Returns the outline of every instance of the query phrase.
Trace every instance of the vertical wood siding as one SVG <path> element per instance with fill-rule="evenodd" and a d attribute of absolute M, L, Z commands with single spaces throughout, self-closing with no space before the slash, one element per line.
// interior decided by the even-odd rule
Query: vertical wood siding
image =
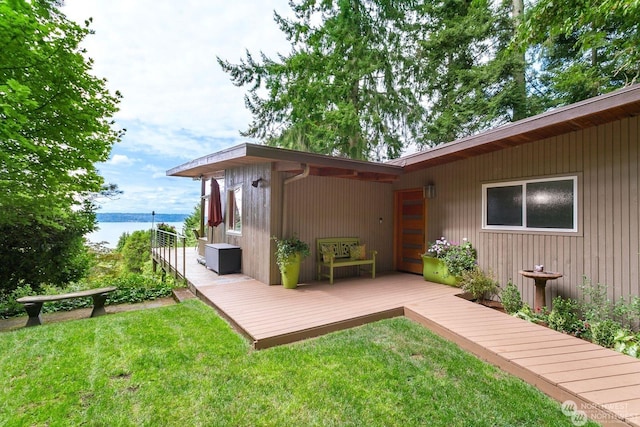
<path fill-rule="evenodd" d="M 373 249 L 378 251 L 376 262 L 376 271 L 388 271 L 392 269 L 393 247 L 393 187 L 389 184 L 367 182 L 344 179 L 311 176 L 283 186 L 287 201 L 283 215 L 287 216 L 286 223 L 287 230 L 283 230 L 284 237 L 295 234 L 311 245 L 312 255 L 303 262 L 300 281 L 315 280 L 316 274 L 315 260 L 316 256 L 315 242 L 317 238 L 332 237 L 359 237 L 362 243 L 367 244 L 367 251 Z M 341 268 L 336 270 L 337 277 L 356 273 L 348 268 Z"/>
<path fill-rule="evenodd" d="M 269 279 L 264 283 L 271 284 L 280 284 L 280 272 L 276 264 L 275 255 L 275 243 L 271 239 L 272 236 L 283 236 L 282 228 L 283 210 L 283 183 L 285 174 L 277 172 L 271 172 L 271 182 L 269 190 L 271 193 L 271 226 L 269 230 L 270 248 L 270 256 L 268 260 L 261 258 L 259 262 L 268 262 L 269 270 Z"/>
<path fill-rule="evenodd" d="M 528 303 L 533 304 L 533 281 L 520 276 L 517 270 L 531 268 L 536 264 L 544 264 L 547 270 L 560 271 L 565 277 L 548 283 L 547 302 L 557 295 L 579 297 L 577 287 L 585 276 L 593 282 L 607 284 L 611 300 L 640 294 L 639 275 L 640 236 L 638 151 L 640 124 L 639 117 L 635 117 L 435 167 L 405 175 L 394 187 L 398 189 L 419 187 L 433 181 L 437 189 L 436 198 L 429 201 L 428 242 L 442 236 L 454 241 L 468 237 L 478 249 L 480 266 L 492 270 L 502 285 L 511 279 L 516 283 Z M 486 182 L 536 178 L 548 176 L 578 174 L 578 235 L 552 233 L 482 231 L 482 198 L 481 185 Z"/>
<path fill-rule="evenodd" d="M 224 242 L 242 247 L 242 269 L 243 273 L 265 283 L 269 283 L 271 276 L 271 267 L 268 261 L 271 253 L 270 244 L 270 236 L 272 216 L 271 211 L 273 182 L 270 163 L 266 163 L 225 170 L 225 190 L 221 197 L 226 200 L 228 189 L 238 185 L 242 186 L 242 235 L 225 234 Z M 251 185 L 252 181 L 263 177 L 259 187 L 255 188 Z"/>

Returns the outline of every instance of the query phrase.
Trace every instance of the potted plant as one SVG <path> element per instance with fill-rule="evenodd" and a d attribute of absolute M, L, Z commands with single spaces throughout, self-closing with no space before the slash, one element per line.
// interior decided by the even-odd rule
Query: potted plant
<path fill-rule="evenodd" d="M 464 272 L 473 270 L 477 264 L 477 253 L 470 242 L 465 237 L 461 244 L 452 243 L 442 237 L 430 245 L 426 253 L 422 255 L 423 263 L 423 276 L 425 280 L 454 286 L 458 286 Z"/>
<path fill-rule="evenodd" d="M 310 255 L 310 249 L 308 244 L 302 241 L 294 235 L 293 237 L 286 239 L 280 239 L 272 237 L 276 244 L 276 262 L 281 273 L 282 284 L 284 288 L 292 289 L 297 287 L 299 277 L 300 267 L 302 259 Z"/>

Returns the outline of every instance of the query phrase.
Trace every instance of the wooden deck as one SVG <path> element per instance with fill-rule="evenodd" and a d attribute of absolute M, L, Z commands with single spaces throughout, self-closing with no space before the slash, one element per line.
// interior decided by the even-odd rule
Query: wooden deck
<path fill-rule="evenodd" d="M 426 282 L 419 276 L 400 273 L 386 274 L 374 279 L 366 278 L 338 279 L 333 286 L 325 282 L 305 284 L 294 290 L 264 284 L 239 274 L 219 276 L 196 262 L 195 252 L 187 251 L 186 275 L 191 288 L 200 298 L 212 306 L 259 349 L 291 342 L 385 318 L 404 315 L 504 370 L 521 378 L 560 402 L 572 401 L 591 418 L 605 425 L 625 425 L 640 426 L 640 360 L 478 305 L 458 297 L 459 289 Z"/>

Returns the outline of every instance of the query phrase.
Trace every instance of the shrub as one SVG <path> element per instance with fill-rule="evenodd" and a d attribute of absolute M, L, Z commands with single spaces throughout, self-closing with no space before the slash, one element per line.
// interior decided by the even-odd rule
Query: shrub
<path fill-rule="evenodd" d="M 640 358 L 640 334 L 634 334 L 629 331 L 624 329 L 620 329 L 614 336 L 614 349 L 619 352 L 636 358 Z"/>
<path fill-rule="evenodd" d="M 583 322 L 578 318 L 578 302 L 569 298 L 564 298 L 561 296 L 557 296 L 553 301 L 553 308 L 548 317 L 547 322 L 550 328 L 563 332 L 578 335 L 582 333 Z"/>
<path fill-rule="evenodd" d="M 21 297 L 26 296 L 33 295 L 34 291 L 30 285 L 21 285 L 9 293 L 0 292 L 0 318 L 6 318 L 26 313 L 25 312 L 23 304 L 17 303 L 16 300 Z"/>
<path fill-rule="evenodd" d="M 636 296 L 634 296 L 632 300 L 630 302 L 630 311 L 633 315 L 634 318 L 637 322 L 640 318 L 640 297 Z"/>
<path fill-rule="evenodd" d="M 497 295 L 499 287 L 493 276 L 484 272 L 477 265 L 475 268 L 469 271 L 465 271 L 462 275 L 461 283 L 461 287 L 465 292 L 469 292 L 478 302 L 482 302 L 483 300 L 490 299 L 494 296 Z"/>
<path fill-rule="evenodd" d="M 91 297 L 86 297 L 84 298 L 77 298 L 50 302 L 43 305 L 42 312 L 44 313 L 48 313 L 60 311 L 68 311 L 80 308 L 92 307 L 93 301 Z M 88 283 L 78 282 L 74 282 L 63 286 L 59 286 L 49 285 L 43 286 L 41 290 L 38 294 L 49 295 L 53 295 L 80 291 L 93 288 L 102 287 L 100 286 L 92 286 Z"/>
<path fill-rule="evenodd" d="M 577 287 L 581 290 L 581 297 L 579 305 L 583 318 L 589 323 L 596 323 L 608 319 L 617 321 L 622 327 L 637 331 L 639 326 L 640 316 L 640 298 L 636 296 L 629 296 L 628 301 L 624 298 L 620 298 L 614 303 L 608 298 L 607 285 L 598 283 L 594 285 L 584 276 L 582 284 Z"/>
<path fill-rule="evenodd" d="M 109 294 L 107 300 L 107 304 L 136 303 L 159 298 L 171 295 L 172 290 L 175 286 L 172 279 L 167 277 L 165 281 L 156 276 L 150 276 L 130 273 L 124 274 L 117 278 L 102 284 L 99 286 L 114 286 L 118 288 L 115 292 Z"/>
<path fill-rule="evenodd" d="M 125 273 L 118 277 L 105 279 L 92 282 L 90 287 L 80 284 L 73 284 L 66 288 L 62 289 L 54 289 L 56 288 L 45 289 L 47 294 L 63 293 L 76 291 L 84 289 L 114 286 L 118 289 L 108 295 L 105 305 L 112 305 L 130 303 L 136 303 L 159 298 L 171 295 L 174 284 L 172 280 L 162 281 L 159 276 L 150 276 L 132 273 Z M 86 298 L 79 298 L 48 303 L 43 306 L 43 312 L 67 311 L 79 308 L 92 307 L 93 303 L 91 297 Z"/>
<path fill-rule="evenodd" d="M 520 292 L 510 279 L 506 286 L 500 293 L 500 298 L 504 308 L 507 313 L 512 315 L 516 313 L 523 308 L 523 303 Z"/>
<path fill-rule="evenodd" d="M 599 284 L 593 285 L 590 280 L 583 276 L 583 283 L 577 286 L 581 292 L 581 298 L 579 304 L 579 308 L 584 319 L 591 324 L 610 318 L 612 313 L 612 304 L 607 295 L 607 285 Z"/>
<path fill-rule="evenodd" d="M 629 296 L 628 300 L 622 297 L 619 298 L 612 307 L 613 318 L 617 320 L 626 328 L 634 330 L 638 330 L 638 322 L 640 319 L 640 298 L 636 296 Z"/>
<path fill-rule="evenodd" d="M 528 304 L 524 304 L 522 308 L 514 316 L 526 320 L 533 323 L 542 324 L 547 324 L 549 314 L 546 308 L 547 307 L 537 308 L 535 313 Z"/>
<path fill-rule="evenodd" d="M 117 244 L 115 248 L 115 252 L 122 252 L 126 243 L 126 242 L 130 236 L 130 232 L 123 232 L 120 236 L 118 240 Z"/>
<path fill-rule="evenodd" d="M 98 280 L 105 277 L 116 277 L 120 272 L 122 268 L 122 255 L 119 251 L 110 249 L 102 243 L 89 243 L 88 248 L 93 257 L 93 261 L 85 281 L 89 281 Z"/>
<path fill-rule="evenodd" d="M 150 258 L 150 253 L 151 249 L 150 244 L 150 232 L 139 230 L 140 231 L 135 231 L 127 238 L 123 248 L 122 253 L 124 260 L 125 269 L 130 272 L 139 273 L 143 272 L 144 265 Z"/>
<path fill-rule="evenodd" d="M 175 226 L 165 223 L 160 223 L 157 225 L 157 229 L 160 230 L 171 233 L 176 234 L 177 232 Z"/>
<path fill-rule="evenodd" d="M 2 263 L 0 270 L 0 288 L 9 292 L 26 283 L 37 289 L 41 284 L 52 283 L 62 284 L 83 278 L 90 267 L 92 259 L 84 243 L 84 235 L 94 229 L 95 216 L 90 210 L 84 209 L 77 212 L 58 212 L 45 222 L 34 221 L 29 215 L 24 218 L 24 222 L 12 224 L 0 224 L 0 259 Z"/>
<path fill-rule="evenodd" d="M 611 319 L 607 319 L 590 324 L 590 329 L 592 342 L 607 348 L 613 348 L 614 346 L 615 338 L 618 332 L 623 329 L 620 323 Z"/>
<path fill-rule="evenodd" d="M 640 314 L 640 297 L 621 298 L 615 304 L 607 297 L 607 286 L 602 284 L 593 285 L 587 278 L 583 276 L 583 283 L 577 287 L 581 290 L 581 297 L 579 301 L 557 297 L 553 301 L 553 309 L 549 314 L 544 307 L 542 312 L 533 312 L 529 306 L 525 304 L 515 315 L 529 321 L 540 323 L 545 322 L 550 327 L 556 330 L 569 333 L 591 341 L 595 344 L 608 348 L 613 348 L 617 351 L 636 357 L 640 357 L 640 335 L 637 331 Z"/>
<path fill-rule="evenodd" d="M 159 246 L 172 246 L 176 243 L 176 239 L 177 231 L 175 227 L 169 224 L 165 223 L 159 223 L 156 228 L 158 228 L 154 235 L 155 244 Z"/>

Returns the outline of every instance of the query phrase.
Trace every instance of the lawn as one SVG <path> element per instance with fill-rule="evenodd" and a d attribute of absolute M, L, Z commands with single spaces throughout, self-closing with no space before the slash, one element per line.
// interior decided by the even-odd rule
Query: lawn
<path fill-rule="evenodd" d="M 409 320 L 402 318 L 387 320 L 291 345 L 256 352 L 207 306 L 195 299 L 173 306 L 52 324 L 0 334 L 0 426 L 47 425 L 123 426 L 127 425 L 232 426 L 286 425 L 443 426 L 572 426 L 571 420 L 562 414 L 559 404 L 525 383 L 481 361 Z"/>

